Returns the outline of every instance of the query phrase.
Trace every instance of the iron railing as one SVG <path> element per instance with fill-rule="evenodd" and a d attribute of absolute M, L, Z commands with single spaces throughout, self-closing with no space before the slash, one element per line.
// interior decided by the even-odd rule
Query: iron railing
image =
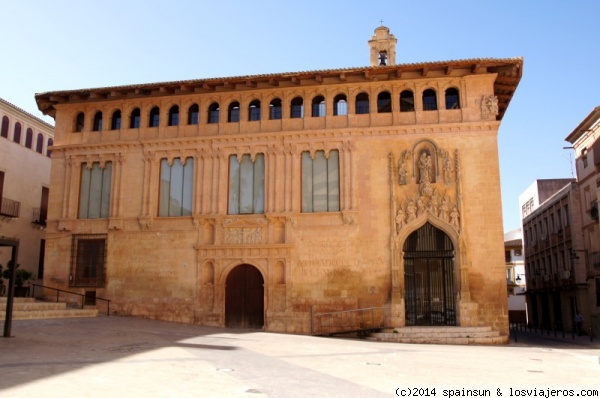
<path fill-rule="evenodd" d="M 18 218 L 20 214 L 20 202 L 10 199 L 3 197 L 0 204 L 0 216 L 2 216 L 14 218 Z"/>
<path fill-rule="evenodd" d="M 315 314 L 313 308 L 311 308 L 311 335 L 330 335 L 342 333 L 360 332 L 365 332 L 372 331 L 384 328 L 385 316 L 385 307 L 371 307 L 366 308 Z"/>
<path fill-rule="evenodd" d="M 69 291 L 56 288 L 49 287 L 42 285 L 35 284 L 31 284 L 32 288 L 32 292 L 31 296 L 35 298 L 35 288 L 37 287 L 54 291 L 56 291 L 56 302 L 59 302 L 59 297 L 61 293 L 69 294 L 79 296 L 81 297 L 81 308 L 83 309 L 85 305 L 86 299 L 88 296 L 84 294 Z M 110 312 L 110 300 L 98 297 L 93 297 L 94 301 L 98 300 L 106 302 L 107 308 L 106 315 L 109 316 Z"/>
<path fill-rule="evenodd" d="M 47 209 L 41 208 L 33 208 L 32 215 L 32 223 L 38 225 L 46 227 L 47 213 Z"/>

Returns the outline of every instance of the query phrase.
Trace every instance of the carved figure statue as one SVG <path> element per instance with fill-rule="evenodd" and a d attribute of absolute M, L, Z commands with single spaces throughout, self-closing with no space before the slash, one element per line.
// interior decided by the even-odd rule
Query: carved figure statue
<path fill-rule="evenodd" d="M 398 163 L 398 174 L 399 184 L 402 185 L 406 185 L 408 181 L 407 180 L 408 173 L 407 168 L 406 161 L 402 158 L 401 158 Z"/>
<path fill-rule="evenodd" d="M 487 97 L 482 97 L 480 104 L 481 108 L 481 113 L 482 119 L 487 119 L 489 115 L 494 115 L 494 116 L 498 114 L 498 98 L 492 95 Z"/>
<path fill-rule="evenodd" d="M 438 194 L 434 192 L 429 203 L 429 212 L 436 216 L 438 215 L 439 201 Z"/>
<path fill-rule="evenodd" d="M 446 198 L 444 197 L 441 204 L 438 217 L 444 221 L 448 222 L 449 221 L 448 208 L 448 202 Z"/>
<path fill-rule="evenodd" d="M 456 207 L 454 207 L 450 214 L 450 222 L 454 227 L 458 229 L 459 225 L 459 213 Z"/>
<path fill-rule="evenodd" d="M 444 180 L 446 184 L 448 184 L 452 182 L 452 163 L 448 154 L 444 159 L 444 170 L 443 168 L 444 176 Z"/>
<path fill-rule="evenodd" d="M 420 198 L 417 201 L 417 216 L 421 216 L 426 211 L 426 207 L 425 202 L 424 202 L 422 197 L 418 197 Z"/>
<path fill-rule="evenodd" d="M 399 233 L 402 228 L 405 224 L 405 214 L 401 207 L 400 209 L 399 207 L 395 220 L 397 229 L 397 233 Z"/>
<path fill-rule="evenodd" d="M 416 208 L 414 203 L 411 199 L 408 203 L 407 208 L 407 214 L 408 212 L 407 219 L 407 223 L 409 223 L 413 221 L 416 217 Z"/>
<path fill-rule="evenodd" d="M 431 156 L 426 153 L 427 152 L 422 152 L 422 153 L 419 159 L 419 166 L 420 176 L 419 183 L 427 183 L 431 182 Z"/>

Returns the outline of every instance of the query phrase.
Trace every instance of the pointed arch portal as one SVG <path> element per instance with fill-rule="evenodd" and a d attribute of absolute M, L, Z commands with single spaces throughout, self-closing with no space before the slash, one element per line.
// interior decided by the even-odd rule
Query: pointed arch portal
<path fill-rule="evenodd" d="M 405 314 L 407 326 L 437 326 L 456 325 L 455 283 L 454 278 L 454 250 L 452 242 L 446 234 L 429 223 L 425 225 L 412 233 L 405 242 L 404 250 Z"/>
<path fill-rule="evenodd" d="M 234 268 L 227 277 L 226 282 L 225 323 L 226 327 L 261 329 L 264 324 L 264 280 L 260 271 L 252 265 L 243 264 Z"/>

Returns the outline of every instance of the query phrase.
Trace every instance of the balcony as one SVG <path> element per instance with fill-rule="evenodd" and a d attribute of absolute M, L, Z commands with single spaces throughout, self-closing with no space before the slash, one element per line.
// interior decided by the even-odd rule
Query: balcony
<path fill-rule="evenodd" d="M 20 213 L 20 202 L 2 197 L 0 205 L 0 217 L 13 219 L 19 217 Z"/>
<path fill-rule="evenodd" d="M 40 227 L 40 229 L 44 229 L 46 227 L 47 215 L 47 209 L 41 208 L 34 208 L 33 211 L 32 217 L 32 221 L 31 221 L 36 227 Z"/>

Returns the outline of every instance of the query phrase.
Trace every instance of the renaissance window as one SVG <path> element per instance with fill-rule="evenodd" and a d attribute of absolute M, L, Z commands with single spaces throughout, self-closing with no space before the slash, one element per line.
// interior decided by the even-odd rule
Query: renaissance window
<path fill-rule="evenodd" d="M 356 104 L 355 102 L 356 108 L 356 114 L 368 114 L 369 112 L 369 95 L 364 92 L 359 94 L 356 97 Z"/>
<path fill-rule="evenodd" d="M 325 107 L 325 100 L 323 96 L 318 96 L 312 99 L 312 117 L 324 117 L 326 108 Z"/>
<path fill-rule="evenodd" d="M 117 110 L 113 112 L 111 124 L 111 129 L 114 130 L 119 130 L 121 127 L 121 111 L 119 110 Z"/>
<path fill-rule="evenodd" d="M 446 109 L 460 109 L 459 94 L 458 90 L 455 88 L 449 88 L 445 91 L 445 95 Z"/>
<path fill-rule="evenodd" d="M 178 126 L 179 124 L 179 108 L 176 104 L 169 109 L 168 124 L 170 126 Z"/>
<path fill-rule="evenodd" d="M 70 286 L 87 287 L 102 287 L 105 283 L 106 236 L 107 235 L 81 235 L 73 237 L 72 262 L 70 279 Z"/>
<path fill-rule="evenodd" d="M 141 113 L 139 108 L 135 108 L 131 113 L 130 122 L 130 128 L 139 128 L 140 126 L 141 117 Z"/>
<path fill-rule="evenodd" d="M 112 167 L 112 162 L 106 162 L 103 168 L 99 162 L 95 162 L 90 165 L 86 163 L 82 164 L 79 210 L 79 219 L 89 219 L 108 218 L 109 214 Z"/>
<path fill-rule="evenodd" d="M 188 124 L 191 125 L 195 125 L 199 123 L 199 108 L 198 104 L 194 104 L 192 105 L 191 105 L 188 111 Z"/>
<path fill-rule="evenodd" d="M 340 210 L 339 165 L 339 152 L 336 150 L 331 150 L 326 158 L 324 151 L 317 151 L 312 159 L 309 152 L 302 152 L 302 212 L 335 212 Z"/>
<path fill-rule="evenodd" d="M 270 103 L 270 120 L 277 120 L 282 119 L 282 103 L 281 99 L 277 98 L 274 98 Z"/>
<path fill-rule="evenodd" d="M 291 118 L 303 118 L 303 98 L 301 97 L 295 97 L 291 102 L 291 115 L 290 113 Z"/>
<path fill-rule="evenodd" d="M 428 89 L 423 92 L 422 102 L 423 100 L 423 110 L 426 111 L 430 111 L 437 110 L 437 99 L 436 92 L 432 89 Z"/>
<path fill-rule="evenodd" d="M 335 116 L 347 115 L 347 99 L 345 95 L 343 94 L 338 94 L 334 99 L 334 107 L 333 111 Z"/>
<path fill-rule="evenodd" d="M 93 126 L 93 131 L 102 131 L 103 116 L 101 111 L 99 111 L 94 115 Z"/>
<path fill-rule="evenodd" d="M 239 102 L 233 102 L 229 105 L 228 112 L 228 122 L 232 123 L 233 122 L 239 122 L 240 120 L 240 106 Z"/>
<path fill-rule="evenodd" d="M 194 158 L 188 157 L 183 164 L 180 158 L 174 159 L 170 165 L 167 159 L 161 159 L 160 197 L 159 200 L 159 216 L 164 217 L 188 216 L 192 214 L 193 181 L 194 169 Z"/>
<path fill-rule="evenodd" d="M 253 161 L 250 154 L 244 154 L 240 161 L 236 155 L 230 156 L 229 175 L 229 201 L 228 210 L 229 214 L 259 214 L 264 213 L 264 178 L 265 166 L 263 154 L 257 154 Z"/>
<path fill-rule="evenodd" d="M 412 91 L 408 90 L 405 90 L 401 92 L 400 97 L 400 111 L 403 112 L 412 112 L 415 110 L 414 103 L 414 95 Z"/>
<path fill-rule="evenodd" d="M 257 121 L 261 119 L 261 104 L 259 100 L 255 100 L 250 103 L 249 108 L 249 121 Z"/>
<path fill-rule="evenodd" d="M 213 103 L 209 106 L 208 111 L 208 123 L 219 123 L 219 113 L 220 109 L 218 103 Z"/>
<path fill-rule="evenodd" d="M 377 112 L 380 113 L 388 113 L 392 112 L 392 104 L 390 92 L 384 91 L 380 93 L 379 92 L 377 99 Z"/>
<path fill-rule="evenodd" d="M 53 146 L 53 139 L 51 138 L 49 138 L 47 142 L 47 148 L 46 153 L 47 157 L 51 157 L 51 153 L 52 153 L 51 147 Z"/>
<path fill-rule="evenodd" d="M 151 109 L 149 116 L 149 127 L 159 127 L 160 119 L 160 109 L 156 106 Z"/>
<path fill-rule="evenodd" d="M 84 118 L 85 120 L 84 114 L 83 112 L 79 112 L 76 117 L 75 122 L 75 129 L 74 127 L 75 132 L 82 132 L 84 128 Z"/>

